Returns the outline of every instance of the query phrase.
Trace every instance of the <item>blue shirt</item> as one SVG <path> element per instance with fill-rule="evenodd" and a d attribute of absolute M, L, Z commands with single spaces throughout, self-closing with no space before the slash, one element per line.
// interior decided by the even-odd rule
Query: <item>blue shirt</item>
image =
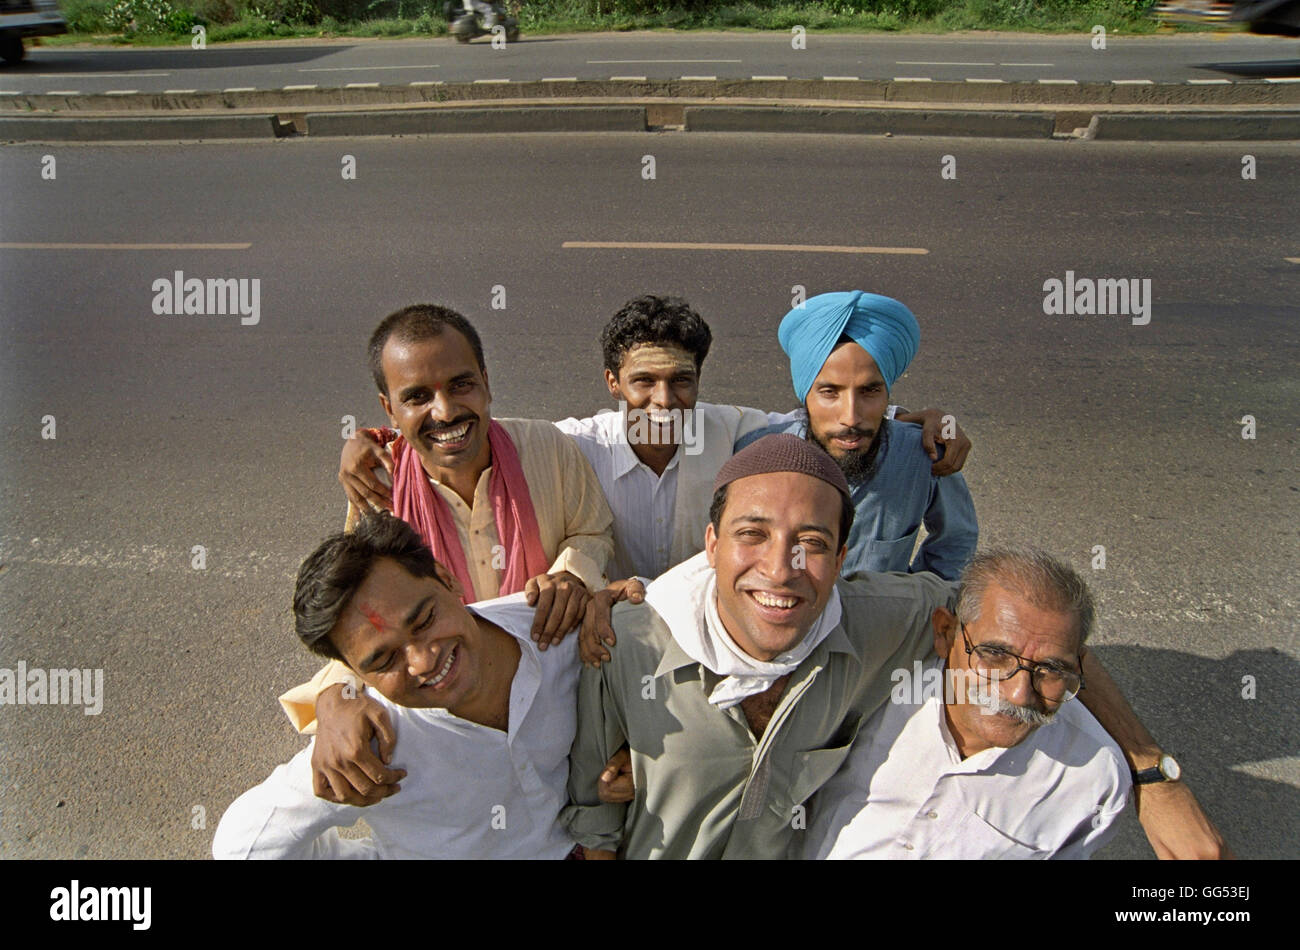
<path fill-rule="evenodd" d="M 976 549 L 978 530 L 973 502 L 963 476 L 959 473 L 940 478 L 931 474 L 932 461 L 922 449 L 922 427 L 886 419 L 881 424 L 888 427 L 887 441 L 878 451 L 876 472 L 868 481 L 849 485 L 856 516 L 850 533 L 842 573 L 845 577 L 857 571 L 910 572 L 930 571 L 950 581 L 957 580 Z M 770 426 L 747 435 L 736 443 L 736 451 L 764 436 L 783 432 L 805 437 L 806 426 L 802 417 L 788 424 Z M 924 524 L 928 535 L 914 558 L 912 556 L 920 525 Z"/>

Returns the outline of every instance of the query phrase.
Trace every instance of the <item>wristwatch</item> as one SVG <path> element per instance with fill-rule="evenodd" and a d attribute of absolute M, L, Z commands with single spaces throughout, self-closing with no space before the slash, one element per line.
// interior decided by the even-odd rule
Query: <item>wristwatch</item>
<path fill-rule="evenodd" d="M 1181 776 L 1180 766 L 1172 756 L 1167 754 L 1162 754 L 1156 766 L 1145 770 L 1132 772 L 1132 779 L 1135 785 L 1148 784 L 1168 781 L 1173 782 L 1179 781 Z"/>

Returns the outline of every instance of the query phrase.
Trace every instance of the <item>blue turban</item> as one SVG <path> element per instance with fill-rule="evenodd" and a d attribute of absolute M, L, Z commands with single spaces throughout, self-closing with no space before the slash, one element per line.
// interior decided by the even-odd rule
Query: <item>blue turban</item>
<path fill-rule="evenodd" d="M 871 355 L 890 389 L 911 362 L 919 348 L 920 332 L 916 319 L 907 307 L 892 298 L 860 291 L 821 294 L 805 301 L 802 307 L 793 309 L 783 318 L 778 331 L 779 342 L 790 359 L 791 375 L 798 400 L 803 403 L 816 378 L 841 336 L 846 335 Z"/>

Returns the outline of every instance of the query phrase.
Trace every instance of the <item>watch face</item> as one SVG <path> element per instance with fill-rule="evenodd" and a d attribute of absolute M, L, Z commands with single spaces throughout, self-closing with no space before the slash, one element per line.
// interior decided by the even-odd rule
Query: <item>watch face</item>
<path fill-rule="evenodd" d="M 1181 771 L 1180 767 L 1174 758 L 1169 755 L 1163 755 L 1159 762 L 1159 769 L 1168 781 L 1178 781 L 1181 775 Z"/>

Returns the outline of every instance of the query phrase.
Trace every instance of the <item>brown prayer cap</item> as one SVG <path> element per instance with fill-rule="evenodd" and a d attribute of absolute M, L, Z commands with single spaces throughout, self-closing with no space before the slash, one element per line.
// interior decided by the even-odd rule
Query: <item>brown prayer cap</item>
<path fill-rule="evenodd" d="M 836 488 L 846 500 L 851 500 L 849 486 L 841 468 L 824 450 L 793 434 L 783 433 L 769 435 L 759 439 L 737 453 L 722 466 L 714 480 L 713 492 L 738 479 L 760 474 L 779 472 L 796 472 L 817 478 Z"/>

